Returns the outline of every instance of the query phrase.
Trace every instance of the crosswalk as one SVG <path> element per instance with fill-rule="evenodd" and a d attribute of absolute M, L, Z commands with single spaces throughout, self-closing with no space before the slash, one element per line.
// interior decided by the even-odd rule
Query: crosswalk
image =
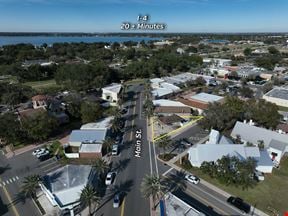
<path fill-rule="evenodd" d="M 0 187 L 5 187 L 5 186 L 15 182 L 19 180 L 19 178 L 17 175 L 15 176 L 5 180 L 0 181 Z"/>

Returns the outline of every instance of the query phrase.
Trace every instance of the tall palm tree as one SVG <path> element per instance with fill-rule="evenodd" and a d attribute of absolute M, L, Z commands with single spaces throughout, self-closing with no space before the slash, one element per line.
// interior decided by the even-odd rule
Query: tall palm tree
<path fill-rule="evenodd" d="M 109 166 L 107 162 L 101 158 L 97 158 L 94 162 L 92 166 L 93 166 L 93 167 L 99 174 L 100 178 L 103 178 L 103 176 L 109 168 Z"/>
<path fill-rule="evenodd" d="M 182 171 L 178 171 L 174 174 L 169 175 L 169 176 L 164 178 L 164 183 L 165 183 L 168 190 L 171 191 L 175 191 L 179 190 L 182 191 L 186 189 L 187 185 L 186 186 L 185 175 L 186 175 L 184 171 L 180 170 Z"/>
<path fill-rule="evenodd" d="M 156 204 L 156 200 L 158 200 L 159 201 L 161 197 L 165 194 L 166 190 L 167 189 L 165 184 L 163 183 L 163 179 L 155 175 L 148 175 L 146 176 L 145 176 L 141 184 L 141 191 L 144 197 L 147 198 L 152 197 L 154 205 L 153 208 L 155 209 L 157 205 Z"/>
<path fill-rule="evenodd" d="M 89 210 L 89 215 L 91 216 L 93 215 L 92 210 L 92 204 L 95 203 L 97 207 L 98 206 L 100 202 L 100 198 L 97 193 L 95 189 L 90 185 L 87 184 L 82 190 L 81 193 L 80 197 L 80 201 L 81 205 L 86 206 L 84 207 L 88 206 Z"/>
<path fill-rule="evenodd" d="M 171 140 L 169 136 L 164 136 L 164 137 L 157 141 L 156 144 L 159 148 L 163 149 L 163 154 L 167 153 L 166 152 L 166 149 L 171 146 Z"/>
<path fill-rule="evenodd" d="M 111 129 L 113 133 L 116 133 L 120 131 L 122 125 L 120 124 L 122 124 L 122 120 L 121 117 L 120 117 L 116 115 L 112 121 L 111 122 L 112 124 Z"/>
<path fill-rule="evenodd" d="M 103 143 L 103 147 L 106 151 L 107 154 L 111 149 L 113 144 L 114 144 L 114 140 L 110 138 L 108 138 L 104 140 Z"/>
<path fill-rule="evenodd" d="M 30 175 L 26 177 L 25 178 L 23 182 L 22 188 L 22 192 L 23 192 L 25 196 L 30 196 L 32 198 L 36 198 L 36 192 L 37 190 L 40 186 L 41 179 L 39 175 Z"/>

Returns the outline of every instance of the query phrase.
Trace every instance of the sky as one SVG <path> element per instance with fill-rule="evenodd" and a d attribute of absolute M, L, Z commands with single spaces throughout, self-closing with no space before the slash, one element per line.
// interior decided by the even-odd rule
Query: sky
<path fill-rule="evenodd" d="M 137 23 L 137 17 L 139 14 L 144 15 L 148 14 L 150 17 L 150 23 L 164 23 L 168 26 L 165 32 L 273 32 L 288 32 L 288 0 L 0 0 L 0 32 L 124 32 L 119 28 L 123 22 Z"/>

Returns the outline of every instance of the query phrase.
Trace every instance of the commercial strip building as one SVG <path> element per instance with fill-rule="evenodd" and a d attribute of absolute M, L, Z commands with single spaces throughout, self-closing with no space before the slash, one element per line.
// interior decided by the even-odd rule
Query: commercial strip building
<path fill-rule="evenodd" d="M 288 88 L 281 87 L 277 87 L 275 88 L 274 88 L 270 91 L 263 95 L 263 99 L 264 99 L 269 102 L 274 103 L 278 106 L 287 107 L 288 107 Z"/>
<path fill-rule="evenodd" d="M 180 88 L 171 83 L 165 82 L 165 80 L 158 78 L 153 78 L 155 79 L 150 79 L 152 90 L 152 94 L 154 97 L 154 98 L 158 99 L 162 98 L 166 98 L 174 93 L 176 93 L 180 91 Z"/>
<path fill-rule="evenodd" d="M 90 166 L 86 165 L 67 165 L 54 171 L 49 173 L 43 177 L 43 183 L 40 184 L 40 186 L 47 198 L 53 206 L 58 206 L 60 210 L 69 209 L 73 214 L 73 210 L 80 204 L 79 200 L 81 193 L 82 189 L 88 184 L 95 185 L 97 180 L 96 174 Z"/>
<path fill-rule="evenodd" d="M 176 99 L 180 102 L 186 105 L 191 107 L 192 109 L 197 110 L 200 114 L 203 113 L 204 110 L 207 109 L 209 104 L 212 103 L 216 102 L 221 103 L 224 101 L 224 97 L 211 94 L 204 93 L 194 94 L 196 93 L 192 93 L 190 94 L 182 95 L 178 98 Z"/>
<path fill-rule="evenodd" d="M 178 101 L 167 100 L 165 99 L 161 99 L 159 100 L 153 100 L 153 105 L 155 106 L 154 113 L 159 114 L 164 114 L 162 115 L 169 114 L 186 114 L 190 115 L 191 113 L 191 108 L 188 106 Z"/>
<path fill-rule="evenodd" d="M 89 123 L 82 126 L 80 130 L 73 130 L 69 137 L 68 143 L 64 145 L 64 150 L 66 157 L 71 158 L 89 158 L 102 157 L 102 146 L 104 141 L 110 132 L 111 124 L 113 117 L 108 117 L 100 121 L 93 123 Z"/>
<path fill-rule="evenodd" d="M 256 170 L 265 173 L 272 173 L 273 166 L 274 166 L 272 161 L 266 149 L 261 150 L 256 146 L 247 146 L 244 144 L 235 144 L 227 138 L 223 136 L 221 137 L 219 132 L 215 130 L 211 130 L 209 137 L 209 141 L 205 144 L 198 144 L 191 147 L 188 152 L 189 156 L 189 160 L 192 165 L 196 167 L 200 167 L 202 163 L 206 161 L 209 162 L 216 162 L 224 156 L 236 157 L 241 160 L 245 160 L 249 158 L 255 159 L 257 163 Z"/>

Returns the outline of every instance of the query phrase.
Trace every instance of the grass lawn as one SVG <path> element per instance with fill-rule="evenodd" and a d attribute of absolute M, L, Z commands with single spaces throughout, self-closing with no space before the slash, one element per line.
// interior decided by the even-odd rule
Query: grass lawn
<path fill-rule="evenodd" d="M 288 107 L 286 107 L 278 106 L 279 110 L 282 111 L 288 112 Z"/>
<path fill-rule="evenodd" d="M 280 215 L 284 215 L 284 211 L 288 211 L 288 157 L 283 157 L 282 161 L 281 159 L 280 169 L 273 169 L 273 173 L 269 175 L 265 175 L 265 179 L 263 182 L 259 182 L 254 188 L 246 190 L 242 190 L 242 187 L 226 186 L 222 184 L 217 180 L 211 178 L 207 175 L 203 174 L 199 168 L 188 168 L 194 174 L 229 193 L 235 196 L 240 197 L 252 205 L 266 213 L 270 215 L 274 215 L 273 214 L 269 208 L 276 210 Z"/>
<path fill-rule="evenodd" d="M 24 84 L 32 87 L 33 88 L 37 89 L 46 88 L 53 87 L 57 86 L 57 85 L 54 79 L 50 79 L 52 80 L 37 81 L 29 82 L 24 83 Z"/>

